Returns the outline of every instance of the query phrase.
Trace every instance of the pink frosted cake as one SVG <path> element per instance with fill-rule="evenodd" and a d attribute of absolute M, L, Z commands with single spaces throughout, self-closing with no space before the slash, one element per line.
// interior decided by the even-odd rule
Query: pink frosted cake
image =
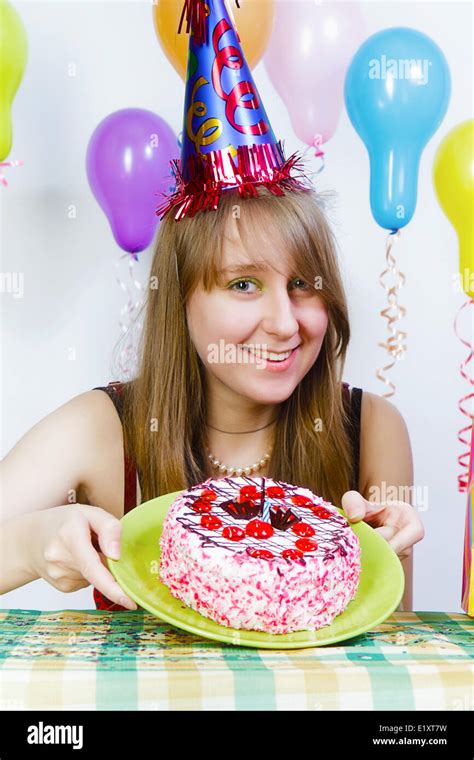
<path fill-rule="evenodd" d="M 164 522 L 161 538 L 160 578 L 174 596 L 196 611 L 224 626 L 278 633 L 317 629 L 330 624 L 345 609 L 356 593 L 360 574 L 360 548 L 358 540 L 349 523 L 335 507 L 307 489 L 267 478 L 242 476 L 208 480 L 180 494 L 172 504 Z"/>

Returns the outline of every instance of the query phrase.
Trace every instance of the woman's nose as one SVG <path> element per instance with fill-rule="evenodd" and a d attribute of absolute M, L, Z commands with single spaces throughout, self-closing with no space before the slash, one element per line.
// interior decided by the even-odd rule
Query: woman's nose
<path fill-rule="evenodd" d="M 267 292 L 265 299 L 262 299 L 263 313 L 262 326 L 267 333 L 278 336 L 282 339 L 286 339 L 295 334 L 298 330 L 299 325 L 295 315 L 294 306 L 287 290 L 279 290 L 272 292 Z"/>

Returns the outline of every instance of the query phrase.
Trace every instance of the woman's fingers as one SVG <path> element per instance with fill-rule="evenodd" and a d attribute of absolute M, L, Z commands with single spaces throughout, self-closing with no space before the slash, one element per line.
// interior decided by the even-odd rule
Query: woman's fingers
<path fill-rule="evenodd" d="M 394 536 L 388 541 L 394 550 L 398 555 L 407 553 L 410 548 L 424 537 L 424 529 L 420 519 L 413 508 L 409 508 L 413 510 L 413 518 L 396 530 Z"/>
<path fill-rule="evenodd" d="M 353 522 L 362 519 L 369 524 L 384 537 L 399 556 L 405 556 L 414 544 L 421 540 L 424 536 L 424 527 L 416 511 L 409 503 L 396 501 L 377 504 L 367 501 L 358 491 L 348 491 L 342 497 L 341 504 L 348 519 Z"/>
<path fill-rule="evenodd" d="M 347 517 L 351 521 L 358 521 L 363 519 L 366 511 L 366 506 L 364 497 L 358 492 L 353 490 L 347 492 L 342 496 L 341 505 Z"/>
<path fill-rule="evenodd" d="M 393 526 L 381 526 L 383 527 L 375 528 L 375 531 L 379 533 L 389 543 L 398 530 Z"/>
<path fill-rule="evenodd" d="M 387 513 L 383 524 L 375 529 L 378 532 L 386 539 L 393 549 L 399 555 L 406 555 L 414 544 L 421 540 L 424 536 L 424 530 L 423 525 L 415 509 L 409 504 L 405 502 L 395 502 L 387 505 Z"/>
<path fill-rule="evenodd" d="M 384 510 L 386 506 L 376 504 L 368 501 L 358 492 L 353 490 L 345 493 L 341 500 L 341 505 L 348 519 L 352 522 L 359 521 L 363 519 L 366 520 L 371 517 L 378 514 Z"/>
<path fill-rule="evenodd" d="M 87 522 L 81 527 L 76 528 L 74 536 L 70 544 L 70 552 L 74 555 L 79 572 L 94 586 L 109 599 L 114 602 L 130 609 L 137 609 L 137 605 L 125 594 L 108 569 L 104 566 L 99 555 L 92 546 Z"/>
<path fill-rule="evenodd" d="M 82 511 L 86 517 L 92 529 L 96 534 L 100 550 L 106 555 L 112 559 L 118 560 L 120 556 L 121 524 L 119 520 L 101 508 L 87 505 L 82 505 Z"/>

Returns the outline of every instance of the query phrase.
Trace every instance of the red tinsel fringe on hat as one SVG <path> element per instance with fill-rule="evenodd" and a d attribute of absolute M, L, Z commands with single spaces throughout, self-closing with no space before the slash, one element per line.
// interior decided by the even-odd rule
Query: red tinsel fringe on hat
<path fill-rule="evenodd" d="M 178 29 L 180 34 L 185 14 L 186 14 L 186 32 L 188 33 L 191 28 L 193 35 L 195 44 L 200 45 L 207 42 L 206 17 L 206 4 L 205 0 L 185 0 Z M 235 0 L 237 7 L 240 9 L 239 0 Z"/>
<path fill-rule="evenodd" d="M 286 191 L 307 191 L 315 189 L 303 171 L 302 157 L 296 152 L 281 164 L 276 166 L 275 148 L 283 156 L 282 144 L 280 140 L 275 147 L 270 143 L 238 146 L 236 159 L 232 159 L 228 151 L 211 151 L 206 154 L 190 154 L 188 172 L 189 179 L 184 178 L 180 158 L 172 161 L 172 168 L 176 181 L 176 190 L 164 200 L 155 213 L 162 219 L 170 210 L 175 209 L 175 220 L 179 221 L 186 216 L 193 217 L 198 211 L 217 210 L 222 192 L 228 189 L 237 189 L 242 199 L 258 196 L 257 186 L 264 186 L 275 195 L 283 196 Z M 290 173 L 295 169 L 300 173 L 295 176 Z M 229 176 L 229 168 L 233 176 Z M 304 179 L 310 183 L 305 184 Z"/>

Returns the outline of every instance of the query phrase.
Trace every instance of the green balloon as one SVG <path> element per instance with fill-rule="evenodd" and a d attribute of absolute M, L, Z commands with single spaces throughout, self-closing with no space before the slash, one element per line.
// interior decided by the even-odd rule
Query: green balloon
<path fill-rule="evenodd" d="M 6 159 L 11 149 L 12 141 L 12 131 L 11 108 L 16 92 L 22 79 L 26 63 L 28 46 L 25 27 L 19 15 L 10 3 L 5 0 L 0 0 L 0 133 L 0 160 Z"/>

